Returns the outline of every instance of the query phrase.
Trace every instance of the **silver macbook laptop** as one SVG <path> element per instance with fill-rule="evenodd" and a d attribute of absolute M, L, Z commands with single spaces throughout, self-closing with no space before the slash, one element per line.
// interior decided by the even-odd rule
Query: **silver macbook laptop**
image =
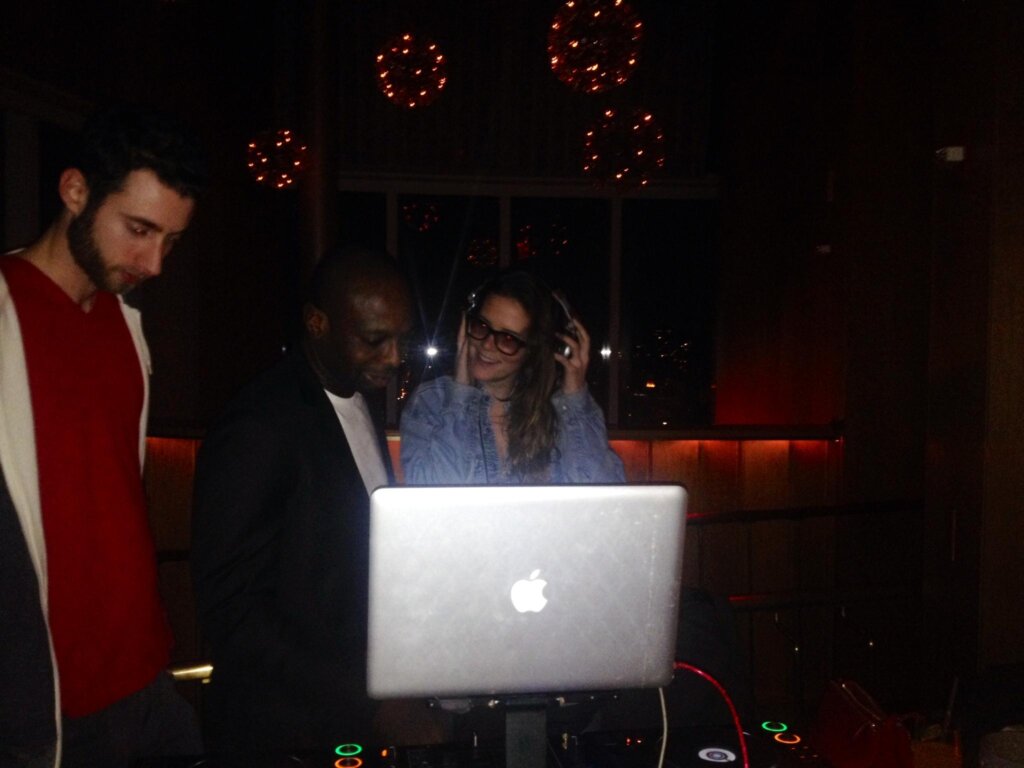
<path fill-rule="evenodd" d="M 371 497 L 368 693 L 373 698 L 418 697 L 466 697 L 529 693 L 564 693 L 664 686 L 672 680 L 685 524 L 686 490 L 678 485 L 563 485 L 549 486 L 394 487 L 377 489 Z"/>

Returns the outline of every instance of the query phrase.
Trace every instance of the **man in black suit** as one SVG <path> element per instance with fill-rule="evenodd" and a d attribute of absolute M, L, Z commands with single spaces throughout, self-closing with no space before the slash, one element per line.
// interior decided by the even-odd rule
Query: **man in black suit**
<path fill-rule="evenodd" d="M 363 394 L 383 388 L 399 366 L 400 342 L 412 327 L 409 284 L 389 256 L 360 248 L 329 253 L 316 267 L 304 312 L 302 346 L 244 388 L 205 437 L 197 460 L 191 561 L 201 626 L 212 649 L 214 671 L 204 703 L 208 745 L 218 751 L 323 749 L 370 737 L 374 708 L 366 695 L 365 674 L 369 491 L 393 480 L 380 413 L 371 413 Z"/>

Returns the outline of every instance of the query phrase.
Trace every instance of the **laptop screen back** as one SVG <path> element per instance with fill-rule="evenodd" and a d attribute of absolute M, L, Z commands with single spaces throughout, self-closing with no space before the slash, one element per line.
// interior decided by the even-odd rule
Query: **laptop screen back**
<path fill-rule="evenodd" d="M 679 485 L 566 485 L 550 486 L 391 487 L 378 489 L 371 496 L 368 692 L 373 698 L 484 696 L 530 693 L 562 693 L 664 686 L 672 680 L 685 524 L 686 491 Z"/>

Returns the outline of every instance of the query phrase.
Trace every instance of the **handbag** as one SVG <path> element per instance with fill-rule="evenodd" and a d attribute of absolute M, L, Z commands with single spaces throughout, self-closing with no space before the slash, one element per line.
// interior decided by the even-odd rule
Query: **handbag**
<path fill-rule="evenodd" d="M 816 750 L 836 768 L 914 768 L 910 734 L 899 717 L 886 713 L 870 695 L 854 681 L 839 679 L 830 681 L 823 695 L 811 736 Z"/>

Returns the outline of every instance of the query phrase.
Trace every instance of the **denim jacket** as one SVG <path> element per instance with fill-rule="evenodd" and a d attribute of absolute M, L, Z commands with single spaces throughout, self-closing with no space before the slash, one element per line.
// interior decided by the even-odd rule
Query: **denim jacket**
<path fill-rule="evenodd" d="M 449 375 L 422 384 L 414 393 L 401 418 L 401 457 L 405 483 L 412 485 L 510 484 L 521 481 L 501 466 L 495 436 L 488 414 L 490 398 L 483 389 L 455 382 Z M 551 458 L 549 482 L 553 484 L 586 483 L 613 483 L 625 481 L 623 464 L 609 446 L 603 414 L 594 399 L 585 391 L 569 394 L 558 392 L 551 398 L 558 417 L 558 434 Z"/>

